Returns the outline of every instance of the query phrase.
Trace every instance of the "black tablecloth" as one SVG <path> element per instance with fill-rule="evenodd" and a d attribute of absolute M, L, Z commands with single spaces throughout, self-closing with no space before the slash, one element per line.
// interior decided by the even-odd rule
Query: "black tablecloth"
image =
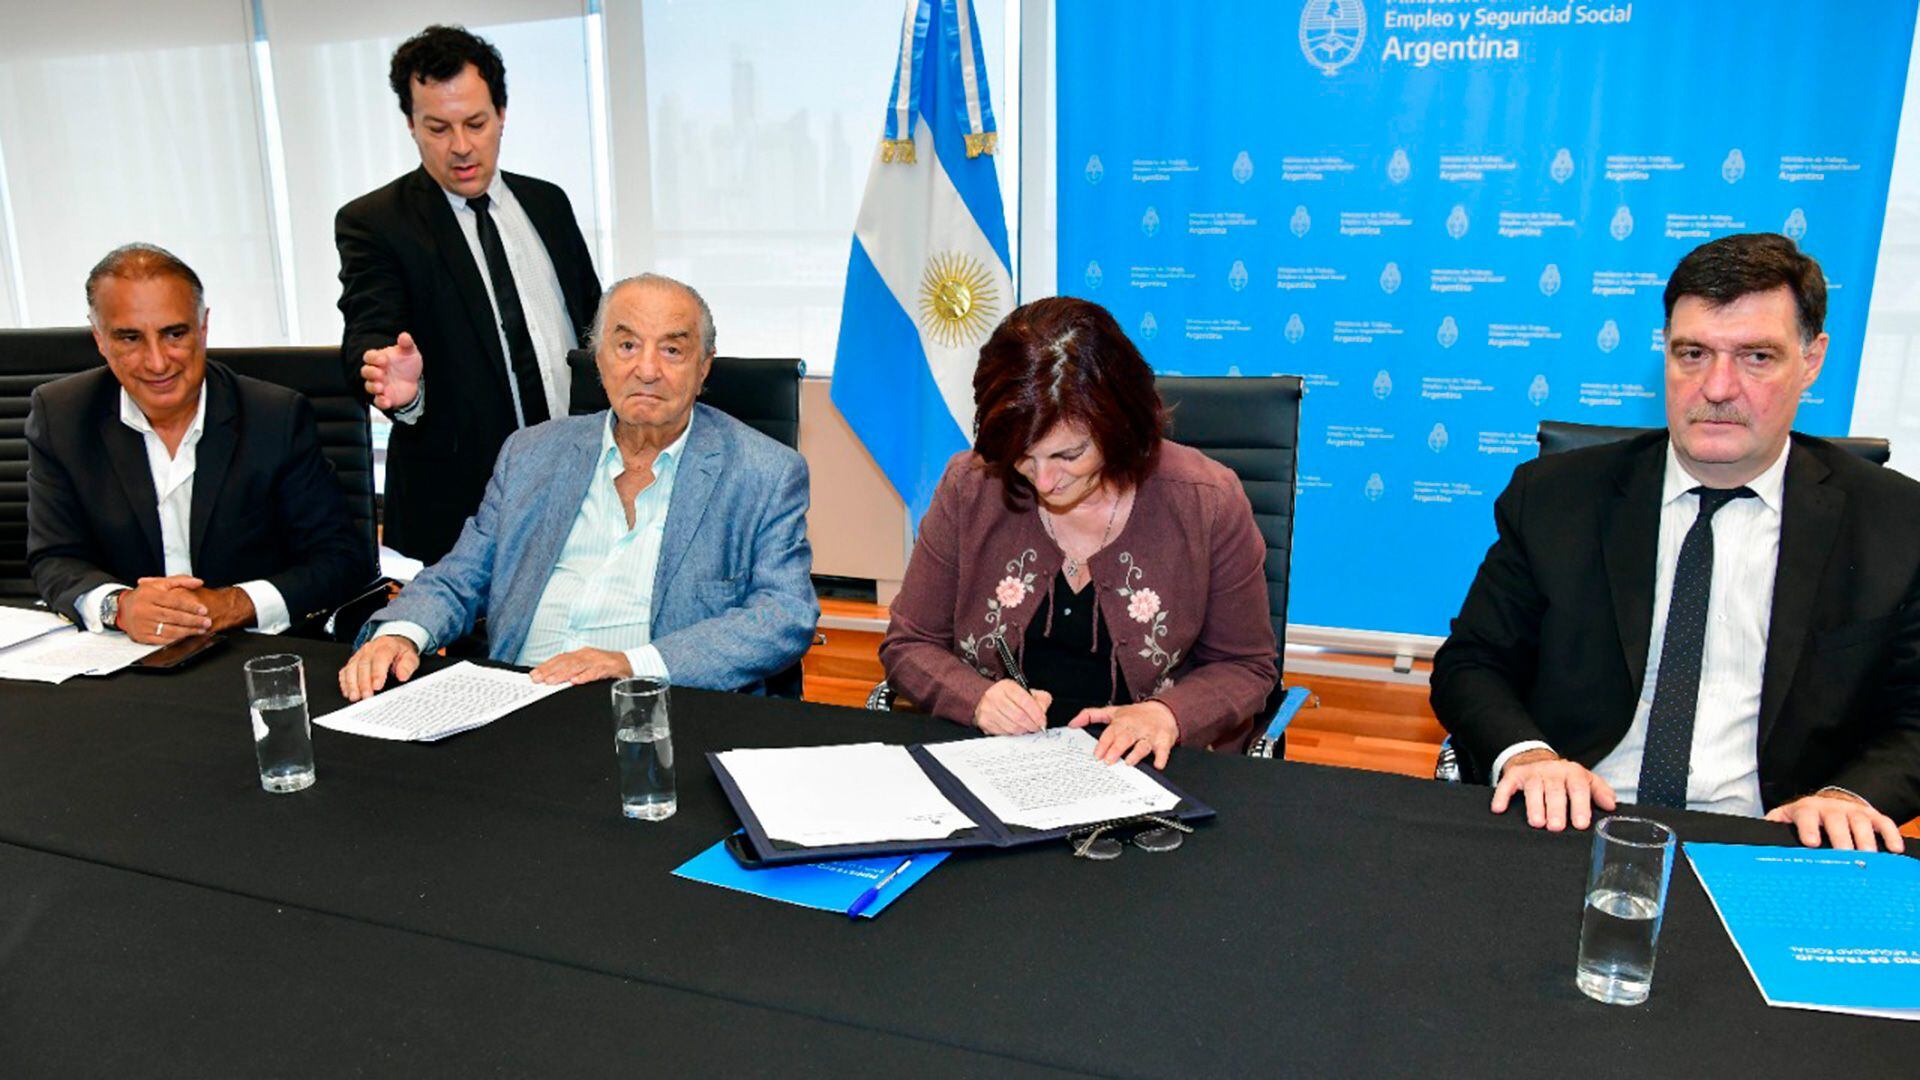
<path fill-rule="evenodd" d="M 511 1076 L 859 1074 L 880 1065 L 904 1073 L 963 1071 L 1060 1076 L 1058 1071 L 1011 1066 L 992 1057 L 395 930 L 0 844 L 0 1074 L 10 1078 L 46 1076 Z M 795 1046 L 807 1047 L 803 1066 L 789 1064 Z"/>
<path fill-rule="evenodd" d="M 203 1074 L 250 1056 L 278 1073 L 628 1071 L 656 1062 L 720 1069 L 1002 1074 L 1024 1066 L 1116 1075 L 1467 1073 L 1614 1068 L 1651 1075 L 1911 1074 L 1920 1033 L 1899 1023 L 1765 1008 L 1690 871 L 1675 871 L 1652 1000 L 1631 1010 L 1590 1003 L 1572 983 L 1589 836 L 1542 834 L 1486 812 L 1486 792 L 1388 776 L 1179 751 L 1169 774 L 1220 810 L 1179 852 L 1092 863 L 1068 858 L 1063 845 L 953 856 L 878 919 L 857 923 L 676 879 L 669 872 L 736 824 L 702 753 L 730 747 L 953 738 L 939 720 L 680 690 L 672 702 L 681 812 L 663 824 L 629 822 L 618 815 L 606 684 L 566 691 L 486 728 L 433 745 L 395 744 L 315 730 L 319 784 L 291 797 L 263 794 L 255 776 L 239 661 L 287 644 L 247 639 L 181 673 L 0 688 L 0 844 L 0 974 L 0 1075 L 27 1075 L 50 1063 L 102 1072 L 141 1047 Z M 1700 814 L 1662 813 L 1685 839 L 1788 843 L 1785 827 Z M 315 714 L 341 704 L 332 677 L 346 650 L 301 642 Z M 102 979 L 135 1001 L 118 1041 L 86 1004 Z M 332 1042 L 308 1022 L 336 1021 L 348 1036 Z M 306 1053 L 278 1057 L 279 1033 Z"/>

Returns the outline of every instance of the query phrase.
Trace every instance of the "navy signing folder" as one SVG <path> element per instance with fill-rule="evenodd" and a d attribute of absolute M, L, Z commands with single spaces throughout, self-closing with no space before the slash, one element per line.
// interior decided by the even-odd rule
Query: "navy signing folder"
<path fill-rule="evenodd" d="M 1817 849 L 1686 843 L 1685 852 L 1768 1005 L 1920 1020 L 1920 860 L 1896 854 Z"/>
<path fill-rule="evenodd" d="M 708 755 L 716 776 L 738 814 L 751 849 L 762 862 L 778 864 L 988 846 L 1006 847 L 1064 837 L 1085 826 L 1152 815 L 1188 820 L 1212 817 L 1214 809 L 1185 793 L 1152 768 L 1100 763 L 1093 756 L 1094 738 L 1082 729 L 1052 729 L 1024 736 L 970 738 L 905 747 L 882 744 L 735 750 Z"/>

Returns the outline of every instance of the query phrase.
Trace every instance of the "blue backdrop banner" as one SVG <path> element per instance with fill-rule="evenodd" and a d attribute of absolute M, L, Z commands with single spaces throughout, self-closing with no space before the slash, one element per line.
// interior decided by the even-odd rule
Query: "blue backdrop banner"
<path fill-rule="evenodd" d="M 1915 0 L 1635 0 L 1618 3 L 1544 3 L 1513 0 L 1212 0 L 1208 4 L 1062 0 L 1057 5 L 1059 289 L 1109 306 L 1160 372 L 1209 375 L 1300 373 L 1306 380 L 1291 620 L 1300 623 L 1442 635 L 1492 535 L 1492 503 L 1516 465 L 1532 456 L 1540 418 L 1611 424 L 1662 425 L 1662 287 L 1675 262 L 1696 244 L 1739 231 L 1783 231 L 1823 263 L 1831 288 L 1827 369 L 1803 401 L 1797 427 L 1817 434 L 1847 432 L 1914 24 Z"/>

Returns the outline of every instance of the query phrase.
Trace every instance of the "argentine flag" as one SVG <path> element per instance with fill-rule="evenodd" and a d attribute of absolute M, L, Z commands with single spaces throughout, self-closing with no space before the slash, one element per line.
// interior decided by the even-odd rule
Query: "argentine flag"
<path fill-rule="evenodd" d="M 971 0 L 908 0 L 883 136 L 878 140 L 853 238 L 831 389 L 832 400 L 902 497 L 914 526 L 925 513 L 948 457 L 970 445 L 973 428 L 972 378 L 980 346 L 1013 305 L 1008 239 L 993 155 L 996 139 L 981 45 Z"/>

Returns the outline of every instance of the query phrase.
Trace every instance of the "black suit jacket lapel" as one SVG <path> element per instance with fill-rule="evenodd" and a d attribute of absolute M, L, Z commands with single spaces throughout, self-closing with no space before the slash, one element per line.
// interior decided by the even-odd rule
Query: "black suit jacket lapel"
<path fill-rule="evenodd" d="M 238 441 L 237 388 L 223 370 L 209 363 L 203 386 L 207 405 L 202 433 L 196 449 L 190 516 L 189 541 L 190 558 L 197 573 L 204 568 L 203 550 L 209 534 L 210 516 L 222 492 Z"/>
<path fill-rule="evenodd" d="M 1763 749 L 1780 712 L 1805 645 L 1817 595 L 1846 508 L 1846 492 L 1825 483 L 1831 470 L 1806 448 L 1795 444 L 1790 450 L 1785 474 L 1779 552 L 1769 626 L 1757 744 Z"/>
<path fill-rule="evenodd" d="M 465 307 L 485 354 L 484 366 L 501 393 L 511 400 L 511 392 L 506 381 L 506 363 L 500 340 L 500 329 L 481 271 L 445 193 L 423 168 L 414 173 L 414 181 L 410 186 L 410 199 L 429 232 L 436 252 Z"/>
<path fill-rule="evenodd" d="M 119 394 L 116 383 L 115 390 L 107 395 L 107 404 L 99 419 L 101 442 L 105 447 L 125 497 L 133 509 L 146 542 L 149 560 L 155 574 L 164 573 L 164 556 L 157 510 L 157 497 L 142 435 L 123 424 L 119 417 Z"/>
<path fill-rule="evenodd" d="M 1640 693 L 1646 671 L 1657 569 L 1661 498 L 1664 481 L 1666 440 L 1660 439 L 1623 460 L 1616 476 L 1617 486 L 1603 528 L 1602 550 L 1624 658 L 1636 696 Z"/>

